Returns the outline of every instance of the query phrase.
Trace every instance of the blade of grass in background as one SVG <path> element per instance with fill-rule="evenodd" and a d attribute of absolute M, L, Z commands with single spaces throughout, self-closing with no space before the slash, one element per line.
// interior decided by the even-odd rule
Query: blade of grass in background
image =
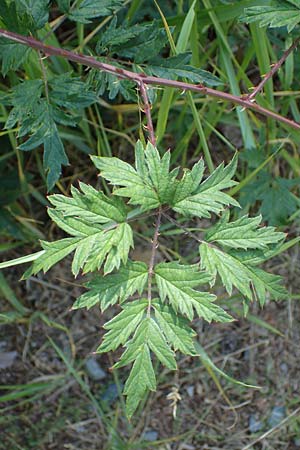
<path fill-rule="evenodd" d="M 178 38 L 176 47 L 167 22 L 161 10 L 156 2 L 155 2 L 162 18 L 168 37 L 171 48 L 173 54 L 176 55 L 185 51 L 187 47 L 195 18 L 195 13 L 194 9 L 195 5 L 195 1 L 193 1 L 182 27 Z M 200 141 L 208 168 L 211 173 L 214 169 L 214 167 L 211 156 L 199 115 L 193 99 L 192 93 L 189 91 L 187 95 L 188 102 L 190 106 L 195 123 L 196 128 L 198 132 Z M 157 135 L 161 137 L 164 135 L 171 105 L 173 97 L 174 91 L 168 88 L 164 92 L 158 116 L 157 127 Z"/>

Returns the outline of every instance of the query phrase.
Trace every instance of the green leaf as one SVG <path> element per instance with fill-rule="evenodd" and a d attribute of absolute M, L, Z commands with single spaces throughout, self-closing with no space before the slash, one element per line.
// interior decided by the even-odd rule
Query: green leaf
<path fill-rule="evenodd" d="M 15 1 L 1 0 L 0 5 L 0 27 L 24 35 L 34 32 L 34 31 L 43 27 L 47 23 L 49 11 L 48 10 L 49 0 L 21 0 Z M 11 70 L 16 71 L 26 60 L 31 50 L 29 47 L 8 40 L 4 38 L 0 38 L 0 58 L 2 61 L 2 75 L 5 76 Z"/>
<path fill-rule="evenodd" d="M 56 0 L 57 5 L 60 10 L 61 11 L 65 14 L 67 14 L 70 8 L 70 1 L 72 0 Z"/>
<path fill-rule="evenodd" d="M 116 188 L 113 194 L 130 198 L 129 203 L 141 206 L 142 210 L 148 211 L 161 205 L 171 205 L 174 210 L 186 215 L 195 215 L 201 217 L 210 217 L 209 211 L 217 213 L 223 209 L 223 205 L 239 205 L 236 201 L 221 191 L 237 183 L 231 180 L 236 168 L 236 158 L 226 167 L 222 164 L 215 170 L 211 176 L 201 183 L 204 169 L 203 161 L 201 160 L 193 166 L 192 170 L 185 169 L 182 179 L 177 179 L 178 169 L 170 170 L 170 153 L 166 152 L 162 158 L 152 144 L 148 143 L 145 150 L 139 141 L 135 149 L 135 170 L 131 165 L 116 158 L 92 156 L 93 163 L 100 170 L 100 174 Z"/>
<path fill-rule="evenodd" d="M 150 63 L 146 68 L 147 71 L 156 76 L 164 78 L 175 79 L 179 77 L 187 79 L 194 83 L 204 83 L 210 86 L 218 86 L 223 84 L 221 80 L 216 76 L 209 72 L 195 67 L 189 64 L 186 64 L 186 60 L 190 59 L 191 53 L 183 53 L 172 57 L 164 58 L 160 58 L 156 61 Z"/>
<path fill-rule="evenodd" d="M 73 305 L 72 309 L 76 309 L 84 307 L 90 308 L 99 302 L 101 309 L 103 311 L 109 306 L 118 302 L 123 303 L 128 298 L 136 292 L 138 292 L 141 296 L 148 278 L 148 269 L 146 263 L 128 261 L 127 264 L 119 269 L 118 273 L 104 276 L 96 276 L 90 281 L 86 285 L 89 291 L 80 296 Z"/>
<path fill-rule="evenodd" d="M 251 282 L 254 292 L 254 298 L 258 300 L 260 304 L 260 306 L 264 306 L 267 298 L 267 293 L 272 299 L 277 300 L 286 299 L 289 294 L 287 290 L 282 285 L 282 277 L 277 275 L 271 274 L 263 270 L 253 266 L 247 265 L 248 273 L 251 278 Z M 238 257 L 238 254 L 235 256 Z"/>
<path fill-rule="evenodd" d="M 39 29 L 43 27 L 48 21 L 49 11 L 49 0 L 17 0 L 16 2 L 18 10 L 18 13 L 22 15 L 26 14 L 32 19 L 32 23 L 35 29 Z"/>
<path fill-rule="evenodd" d="M 204 170 L 204 163 L 202 159 L 201 159 L 193 166 L 192 170 L 185 169 L 182 177 L 179 183 L 177 183 L 172 202 L 173 205 L 175 205 L 186 198 L 191 194 L 195 192 L 201 182 L 203 176 Z"/>
<path fill-rule="evenodd" d="M 152 302 L 155 310 L 155 317 L 168 342 L 172 345 L 174 351 L 179 350 L 184 354 L 191 355 L 195 355 L 195 351 L 194 347 L 193 338 L 196 334 L 188 325 L 188 321 L 182 317 L 175 313 L 173 309 L 167 305 L 164 305 L 159 302 Z"/>
<path fill-rule="evenodd" d="M 34 262 L 32 266 L 24 273 L 22 279 L 26 279 L 42 270 L 46 272 L 55 264 L 65 257 L 73 251 L 74 251 L 77 245 L 81 238 L 66 238 L 53 242 L 49 242 L 41 241 L 42 248 L 45 250 Z"/>
<path fill-rule="evenodd" d="M 6 0 L 1 0 L 0 5 L 0 25 L 9 30 L 22 34 L 28 34 L 37 29 L 42 28 L 48 19 L 48 8 L 49 0 L 20 0 L 16 1 Z"/>
<path fill-rule="evenodd" d="M 120 360 L 114 367 L 121 367 L 134 361 L 139 353 L 141 347 L 145 344 L 149 347 L 161 362 L 163 364 L 170 369 L 175 370 L 177 367 L 173 352 L 170 348 L 161 330 L 153 318 L 147 318 L 149 317 L 143 319 L 143 320 L 138 327 L 133 337 L 125 346 L 127 347 Z"/>
<path fill-rule="evenodd" d="M 56 182 L 59 178 L 61 174 L 62 170 L 62 165 L 68 165 L 69 163 L 62 141 L 58 133 L 57 127 L 54 121 L 53 117 L 53 113 L 50 107 L 45 109 L 45 113 L 44 118 L 47 128 L 43 137 L 44 151 L 43 160 L 43 164 L 44 168 L 47 173 L 47 186 L 49 190 L 52 189 Z M 25 142 L 27 143 L 22 144 L 19 148 L 23 150 L 27 150 L 32 149 L 33 141 L 30 142 L 33 136 Z M 35 148 L 38 144 L 34 144 Z"/>
<path fill-rule="evenodd" d="M 101 2 L 93 0 L 83 0 L 77 7 L 73 9 L 68 11 L 68 18 L 77 22 L 86 24 L 91 22 L 91 19 L 108 16 L 114 13 L 118 7 L 121 7 L 123 2 L 122 0 L 101 0 Z M 65 10 L 67 5 L 65 1 L 64 3 L 61 2 Z"/>
<path fill-rule="evenodd" d="M 268 6 L 256 6 L 245 8 L 243 16 L 239 17 L 242 22 L 250 23 L 258 21 L 260 27 L 268 26 L 272 28 L 282 27 L 287 26 L 288 32 L 291 32 L 300 21 L 300 6 L 299 2 L 288 0 L 282 0 L 278 1 L 272 1 L 272 4 Z"/>
<path fill-rule="evenodd" d="M 140 299 L 126 304 L 122 306 L 122 311 L 111 320 L 104 325 L 104 329 L 109 330 L 105 335 L 101 344 L 95 351 L 101 353 L 116 350 L 120 345 L 124 345 L 128 340 L 131 335 L 132 335 L 143 318 L 148 302 L 146 299 Z"/>
<path fill-rule="evenodd" d="M 124 389 L 124 393 L 127 397 L 126 404 L 126 412 L 128 417 L 131 418 L 137 407 L 139 403 L 143 398 L 145 394 L 148 390 L 155 391 L 156 389 L 156 380 L 154 371 L 151 360 L 149 347 L 145 344 L 141 346 L 140 351 L 134 363 L 130 373 L 129 377 L 126 382 Z"/>
<path fill-rule="evenodd" d="M 70 73 L 65 73 L 55 77 L 49 81 L 50 95 L 51 101 L 57 105 L 68 109 L 75 110 L 82 109 L 89 106 L 97 101 L 97 98 L 95 94 L 90 88 L 88 84 L 81 81 L 79 77 L 72 77 Z"/>
<path fill-rule="evenodd" d="M 212 277 L 211 285 L 215 285 L 216 276 L 218 272 L 222 281 L 229 295 L 231 295 L 233 286 L 234 286 L 244 295 L 248 298 L 252 298 L 251 290 L 249 285 L 251 281 L 247 270 L 242 263 L 230 255 L 206 243 L 202 243 L 199 248 L 200 252 L 200 262 L 201 268 L 206 270 Z"/>
<path fill-rule="evenodd" d="M 104 262 L 104 274 L 110 273 L 114 268 L 118 269 L 121 263 L 126 264 L 130 247 L 133 247 L 132 232 L 131 228 L 127 223 L 122 223 L 113 229 L 108 231 L 105 230 L 101 231 L 95 230 L 94 234 L 84 237 L 77 246 L 72 265 L 72 270 L 75 276 L 78 274 L 80 269 L 82 268 L 84 273 L 99 270 Z"/>
<path fill-rule="evenodd" d="M 31 150 L 44 143 L 44 154 L 43 163 L 44 167 L 47 172 L 47 185 L 49 190 L 53 187 L 61 173 L 61 165 L 68 165 L 68 160 L 54 120 L 55 114 L 53 107 L 44 99 L 40 99 L 41 91 L 41 84 L 40 80 L 26 81 L 19 85 L 15 92 L 13 100 L 14 107 L 10 114 L 6 123 L 6 127 L 11 128 L 18 120 L 23 121 L 19 131 L 19 136 L 22 137 L 27 134 L 32 133 L 28 140 L 21 144 L 19 148 L 25 151 Z M 28 102 L 27 106 L 25 102 L 30 96 L 31 91 L 32 97 Z M 29 91 L 25 92 L 28 86 Z"/>
<path fill-rule="evenodd" d="M 227 211 L 219 222 L 215 226 L 210 228 L 206 233 L 205 238 L 208 242 L 214 242 L 223 246 L 237 249 L 240 248 L 247 250 L 248 249 L 259 249 L 263 250 L 268 248 L 268 245 L 277 244 L 285 238 L 285 234 L 281 232 L 277 232 L 274 227 L 259 227 L 259 226 L 263 217 L 259 216 L 252 218 L 247 217 L 249 216 L 244 216 L 233 222 L 229 222 L 229 211 Z"/>
<path fill-rule="evenodd" d="M 117 158 L 91 156 L 92 160 L 95 165 L 100 171 L 100 175 L 110 182 L 115 186 L 122 186 L 124 187 L 113 190 L 115 195 L 130 197 L 130 203 L 136 205 L 141 205 L 143 210 L 147 210 L 155 208 L 160 205 L 158 195 L 151 184 L 150 177 L 146 168 L 143 177 L 129 164 L 120 160 Z M 140 152 L 141 143 L 138 143 L 136 147 L 136 160 L 137 158 L 137 152 Z"/>
<path fill-rule="evenodd" d="M 70 253 L 75 250 L 72 265 L 72 272 L 76 277 L 81 269 L 84 273 L 97 270 L 104 264 L 104 273 L 108 273 L 115 269 L 119 269 L 121 263 L 126 264 L 128 257 L 129 249 L 133 246 L 132 231 L 130 226 L 126 223 L 119 224 L 115 228 L 110 230 L 100 229 L 96 226 L 94 228 L 78 221 L 76 225 L 74 218 L 65 218 L 58 212 L 49 211 L 49 213 L 54 220 L 58 222 L 60 227 L 65 228 L 76 237 L 63 239 L 55 242 L 42 242 L 42 246 L 46 251 L 34 263 L 31 269 L 24 274 L 25 279 L 41 270 L 45 272 Z"/>
<path fill-rule="evenodd" d="M 126 221 L 126 209 L 124 204 L 118 197 L 108 197 L 100 191 L 98 191 L 91 186 L 80 182 L 79 186 L 82 192 L 72 186 L 71 189 L 72 197 L 67 197 L 63 195 L 57 194 L 49 196 L 48 199 L 53 206 L 55 206 L 56 210 L 62 213 L 63 217 L 77 217 L 80 219 L 93 224 L 97 223 L 104 224 L 113 221 L 118 223 Z"/>
<path fill-rule="evenodd" d="M 160 204 L 169 204 L 172 200 L 174 192 L 173 186 L 175 182 L 176 177 L 178 173 L 178 169 L 174 169 L 171 173 L 170 170 L 170 151 L 165 152 L 161 159 L 157 149 L 149 142 L 145 151 L 145 160 L 146 162 L 150 180 L 154 190 L 157 193 Z"/>
<path fill-rule="evenodd" d="M 291 179 L 287 179 L 280 177 L 275 177 L 270 173 L 266 172 L 262 172 L 256 178 L 253 183 L 251 183 L 241 190 L 240 204 L 247 210 L 255 203 L 258 201 L 260 205 L 259 211 L 262 215 L 264 220 L 268 221 L 269 225 L 283 225 L 287 224 L 289 217 L 299 209 L 300 199 L 290 190 L 295 189 L 299 186 L 299 178 Z"/>
<path fill-rule="evenodd" d="M 30 48 L 25 46 L 21 44 L 15 43 L 4 38 L 0 38 L 0 59 L 2 60 L 1 73 L 5 77 L 10 70 L 16 71 L 26 60 L 31 50 Z"/>
<path fill-rule="evenodd" d="M 27 80 L 21 83 L 15 87 L 11 95 L 11 101 L 13 108 L 10 113 L 5 124 L 5 128 L 9 129 L 14 127 L 18 121 L 22 121 L 23 117 L 29 116 L 33 114 L 35 109 L 38 108 L 40 98 L 42 93 L 43 85 L 42 80 L 36 80 Z M 21 132 L 21 135 L 25 134 Z M 24 52 L 24 48 L 22 45 L 23 50 Z"/>
<path fill-rule="evenodd" d="M 170 369 L 175 370 L 177 366 L 173 351 L 170 348 L 160 328 L 153 318 L 146 317 L 141 321 L 136 330 L 132 339 L 126 343 L 126 349 L 120 360 L 114 367 L 122 367 L 133 362 L 134 363 L 124 389 L 124 394 L 127 395 L 126 407 L 128 416 L 132 415 L 141 400 L 147 391 L 156 389 L 156 383 L 150 356 L 150 350 L 156 355 L 160 362 Z M 149 375 L 152 382 L 149 381 Z"/>
<path fill-rule="evenodd" d="M 137 101 L 137 97 L 135 89 L 135 83 L 130 80 L 123 79 L 119 79 L 116 75 L 108 73 L 94 69 L 92 69 L 89 74 L 89 83 L 94 87 L 97 96 L 107 95 L 108 93 L 108 98 L 111 100 L 115 99 L 119 94 L 127 101 Z M 118 65 L 115 66 L 118 67 Z"/>
<path fill-rule="evenodd" d="M 127 43 L 134 38 L 142 34 L 145 35 L 146 29 L 147 31 L 147 26 L 136 24 L 129 26 L 121 26 L 117 27 L 117 17 L 115 16 L 98 41 L 96 47 L 96 51 L 98 55 L 108 52 L 112 53 L 116 51 Z"/>
<path fill-rule="evenodd" d="M 215 296 L 206 292 L 200 292 L 193 289 L 193 287 L 209 282 L 211 279 L 210 275 L 199 271 L 197 266 L 185 266 L 174 262 L 168 263 L 160 263 L 154 267 L 155 278 L 158 288 L 161 300 L 164 302 L 167 296 L 173 308 L 177 313 L 178 310 L 192 320 L 194 316 L 194 308 L 199 316 L 210 322 L 213 320 L 224 322 L 233 320 L 224 310 L 213 303 L 216 298 Z"/>
<path fill-rule="evenodd" d="M 175 211 L 185 215 L 191 215 L 193 216 L 210 218 L 212 212 L 217 214 L 224 209 L 224 205 L 230 205 L 239 206 L 238 202 L 222 191 L 235 185 L 236 183 L 232 179 L 236 169 L 237 157 L 234 157 L 232 161 L 225 168 L 223 163 L 197 188 L 185 198 L 174 203 L 172 207 Z"/>
<path fill-rule="evenodd" d="M 117 49 L 117 53 L 119 57 L 133 60 L 137 64 L 141 64 L 150 61 L 158 55 L 162 49 L 166 46 L 167 42 L 167 35 L 164 28 L 160 28 L 160 24 L 159 21 L 154 21 L 150 24 L 142 24 L 143 29 L 141 29 L 139 34 L 137 34 L 134 38 L 127 42 L 122 46 Z M 147 39 L 144 37 L 147 36 Z"/>
<path fill-rule="evenodd" d="M 47 184 L 48 190 L 51 190 L 61 175 L 62 165 L 68 165 L 68 159 L 65 152 L 63 144 L 58 132 L 57 123 L 69 126 L 76 126 L 76 120 L 71 115 L 64 112 L 61 107 L 75 110 L 78 115 L 78 109 L 88 106 L 96 100 L 95 94 L 89 90 L 86 84 L 82 82 L 77 78 L 72 78 L 69 73 L 63 75 L 54 77 L 48 82 L 49 90 L 49 100 L 42 97 L 43 83 L 41 80 L 27 80 L 18 85 L 14 90 L 11 96 L 11 102 L 13 107 L 6 122 L 6 128 L 13 128 L 19 121 L 20 125 L 19 132 L 19 137 L 24 137 L 30 135 L 29 139 L 22 143 L 19 148 L 25 151 L 29 151 L 44 144 L 44 153 L 43 162 L 44 168 L 47 173 Z"/>
<path fill-rule="evenodd" d="M 250 300 L 258 299 L 261 305 L 265 303 L 267 291 L 275 299 L 285 298 L 287 294 L 286 290 L 280 285 L 281 277 L 270 274 L 253 266 L 253 253 L 248 257 L 248 252 L 241 252 L 235 251 L 229 254 L 207 244 L 203 243 L 199 248 L 200 249 L 201 267 L 208 271 L 212 276 L 212 286 L 215 282 L 217 273 L 218 273 L 229 295 L 231 296 L 233 285 L 244 295 Z"/>
<path fill-rule="evenodd" d="M 65 216 L 59 211 L 52 209 L 48 209 L 48 213 L 53 222 L 55 222 L 58 227 L 63 230 L 70 235 L 73 236 L 84 238 L 84 237 L 93 235 L 96 233 L 103 232 L 101 231 L 105 229 L 103 227 L 95 222 L 94 224 L 88 222 L 76 217 L 76 218 Z"/>

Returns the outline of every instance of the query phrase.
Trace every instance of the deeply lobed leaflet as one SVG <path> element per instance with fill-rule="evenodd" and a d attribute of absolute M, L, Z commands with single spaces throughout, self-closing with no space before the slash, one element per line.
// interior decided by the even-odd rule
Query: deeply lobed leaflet
<path fill-rule="evenodd" d="M 80 189 L 72 188 L 71 197 L 55 194 L 48 198 L 54 208 L 49 209 L 49 215 L 58 226 L 71 236 L 54 242 L 41 242 L 44 252 L 24 275 L 26 277 L 49 268 L 69 254 L 74 252 L 72 271 L 75 277 L 80 273 L 97 272 L 85 286 L 89 289 L 73 304 L 73 309 L 85 307 L 90 308 L 99 303 L 102 311 L 116 303 L 121 304 L 121 312 L 103 326 L 107 331 L 97 353 L 112 351 L 123 345 L 126 349 L 114 367 L 122 367 L 132 363 L 131 371 L 124 388 L 128 416 L 131 417 L 147 391 L 156 389 L 156 379 L 152 362 L 152 354 L 169 369 L 176 370 L 176 350 L 188 355 L 197 355 L 194 343 L 195 333 L 189 323 L 196 316 L 208 321 L 228 322 L 234 320 L 226 311 L 215 303 L 216 297 L 201 286 L 214 285 L 218 276 L 230 296 L 234 287 L 240 292 L 245 303 L 257 299 L 263 306 L 268 295 L 275 299 L 286 298 L 286 290 L 280 285 L 281 277 L 266 272 L 258 266 L 272 256 L 284 240 L 285 234 L 277 231 L 272 227 L 260 227 L 261 217 L 250 218 L 246 216 L 230 221 L 228 206 L 240 206 L 225 190 L 236 184 L 232 179 L 236 169 L 236 156 L 226 167 L 222 163 L 208 178 L 204 178 L 204 165 L 202 160 L 179 175 L 179 168 L 170 170 L 170 151 L 161 156 L 154 146 L 148 142 L 145 150 L 141 142 L 137 142 L 135 150 L 135 167 L 117 158 L 92 156 L 92 161 L 100 171 L 100 175 L 111 183 L 113 190 L 110 196 L 83 183 L 79 184 Z M 210 218 L 212 213 L 221 216 L 218 222 L 209 228 L 200 239 L 196 233 L 193 237 L 199 242 L 199 263 L 189 265 L 174 261 L 162 262 L 154 265 L 153 271 L 144 262 L 129 260 L 129 253 L 134 244 L 134 234 L 130 224 L 146 213 L 158 214 L 158 210 L 163 214 L 168 210 L 188 218 Z M 131 300 L 131 296 L 137 292 L 139 299 Z"/>

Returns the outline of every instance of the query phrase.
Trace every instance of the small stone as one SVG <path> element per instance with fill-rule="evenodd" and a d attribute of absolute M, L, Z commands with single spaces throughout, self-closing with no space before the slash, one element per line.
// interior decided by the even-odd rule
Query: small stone
<path fill-rule="evenodd" d="M 268 425 L 272 428 L 279 424 L 286 416 L 286 410 L 285 406 L 275 406 L 272 410 L 271 414 L 268 420 Z"/>
<path fill-rule="evenodd" d="M 280 364 L 280 369 L 281 371 L 285 376 L 288 372 L 288 365 L 284 362 Z"/>
<path fill-rule="evenodd" d="M 158 436 L 158 432 L 154 430 L 150 430 L 146 431 L 143 435 L 143 438 L 144 440 L 153 442 L 157 440 Z"/>
<path fill-rule="evenodd" d="M 88 358 L 85 363 L 85 367 L 91 379 L 95 380 L 93 381 L 98 381 L 103 380 L 107 376 L 106 372 L 102 369 L 96 359 L 91 357 L 92 358 Z"/>
<path fill-rule="evenodd" d="M 10 352 L 0 352 L 0 369 L 6 369 L 12 366 L 18 354 L 16 351 L 12 351 Z"/>
<path fill-rule="evenodd" d="M 259 431 L 263 428 L 263 423 L 259 420 L 258 419 L 256 415 L 252 414 L 249 418 L 249 429 L 251 433 L 255 433 Z"/>
<path fill-rule="evenodd" d="M 118 397 L 119 394 L 117 385 L 114 383 L 113 383 L 109 385 L 108 386 L 107 388 L 101 396 L 101 400 L 108 403 L 109 404 L 113 403 Z M 123 384 L 120 385 L 120 389 L 122 392 L 123 386 Z"/>
<path fill-rule="evenodd" d="M 300 438 L 295 438 L 294 440 L 294 444 L 296 447 L 300 447 Z"/>
<path fill-rule="evenodd" d="M 195 389 L 194 386 L 190 385 L 192 386 L 187 386 L 186 390 L 189 397 L 192 398 L 194 397 L 194 393 Z"/>

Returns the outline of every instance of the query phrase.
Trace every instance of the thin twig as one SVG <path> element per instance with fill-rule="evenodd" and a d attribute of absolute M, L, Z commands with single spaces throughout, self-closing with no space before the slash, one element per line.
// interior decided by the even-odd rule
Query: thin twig
<path fill-rule="evenodd" d="M 300 37 L 299 36 L 283 54 L 281 58 L 275 63 L 272 65 L 272 69 L 265 75 L 264 76 L 260 83 L 256 86 L 250 94 L 245 97 L 248 101 L 253 101 L 253 100 L 258 93 L 262 90 L 264 86 L 267 82 L 279 69 L 293 50 L 296 48 L 299 43 L 300 39 Z"/>
<path fill-rule="evenodd" d="M 155 225 L 155 229 L 152 244 L 152 248 L 151 255 L 149 263 L 148 272 L 148 288 L 147 297 L 148 301 L 147 316 L 149 319 L 151 312 L 151 306 L 152 294 L 151 290 L 152 286 L 153 270 L 155 261 L 156 251 L 158 244 L 159 228 L 160 228 L 162 212 L 162 207 L 160 206 L 158 211 Z"/>
<path fill-rule="evenodd" d="M 248 100 L 246 96 L 237 96 L 200 85 L 192 84 L 175 80 L 171 80 L 153 76 L 149 76 L 142 73 L 137 73 L 108 64 L 99 61 L 93 57 L 87 56 L 62 49 L 52 46 L 47 45 L 31 37 L 17 34 L 6 30 L 0 29 L 0 36 L 21 44 L 29 46 L 34 49 L 43 51 L 47 55 L 59 56 L 86 66 L 95 68 L 102 71 L 116 75 L 119 79 L 128 79 L 134 81 L 140 86 L 141 81 L 146 85 L 166 86 L 185 91 L 191 91 L 217 98 L 224 101 L 239 105 L 246 109 L 248 108 L 268 117 L 270 117 L 277 121 L 285 124 L 297 130 L 300 130 L 300 123 L 294 121 L 278 114 L 274 112 Z"/>
<path fill-rule="evenodd" d="M 151 114 L 151 108 L 147 92 L 147 89 L 143 81 L 140 81 L 139 86 L 140 91 L 142 99 L 143 99 L 143 110 L 146 116 L 147 122 L 147 129 L 149 137 L 149 140 L 153 146 L 156 146 L 156 140 Z"/>
<path fill-rule="evenodd" d="M 172 223 L 178 228 L 182 229 L 186 235 L 187 234 L 190 237 L 195 240 L 199 243 L 203 243 L 206 242 L 198 238 L 185 227 L 183 226 L 178 222 L 170 216 L 167 214 L 163 212 L 162 215 L 168 220 Z"/>

